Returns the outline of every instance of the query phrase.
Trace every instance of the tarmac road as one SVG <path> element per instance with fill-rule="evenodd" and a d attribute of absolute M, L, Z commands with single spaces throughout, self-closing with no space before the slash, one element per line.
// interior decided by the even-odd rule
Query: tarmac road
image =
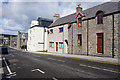
<path fill-rule="evenodd" d="M 13 49 L 8 47 L 9 51 L 9 54 L 5 55 L 2 55 L 2 59 L 3 65 L 2 63 L 3 71 L 4 71 L 3 78 L 41 78 L 45 78 L 53 80 L 68 79 L 75 79 L 86 78 L 90 79 L 97 78 L 117 78 L 115 79 L 119 78 L 118 70 L 118 66 L 116 65 L 102 63 L 86 61 L 85 60 L 81 60 L 66 58 L 53 56 L 47 55 L 37 54 L 24 52 Z"/>

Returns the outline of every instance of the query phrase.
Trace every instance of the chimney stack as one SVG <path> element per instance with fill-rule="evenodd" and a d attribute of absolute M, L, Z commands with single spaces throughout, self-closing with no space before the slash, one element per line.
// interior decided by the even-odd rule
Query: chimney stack
<path fill-rule="evenodd" d="M 76 9 L 76 13 L 82 12 L 82 8 L 80 3 Z"/>
<path fill-rule="evenodd" d="M 61 17 L 60 16 L 59 14 L 55 14 L 53 17 L 53 22 L 54 22 Z"/>

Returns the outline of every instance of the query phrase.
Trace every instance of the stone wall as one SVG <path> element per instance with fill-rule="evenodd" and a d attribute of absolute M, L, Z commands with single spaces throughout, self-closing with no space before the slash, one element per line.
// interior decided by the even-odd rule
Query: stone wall
<path fill-rule="evenodd" d="M 112 49 L 113 49 L 112 47 L 113 43 L 112 45 L 113 39 L 113 15 L 106 15 L 108 16 L 104 16 L 103 20 L 103 24 L 97 24 L 97 19 L 96 17 L 93 19 L 88 20 L 88 24 L 86 19 L 84 22 L 83 20 L 82 25 L 81 29 L 80 27 L 79 29 L 76 23 L 73 23 L 71 27 L 68 31 L 68 53 L 78 54 L 82 54 L 87 55 L 87 51 L 89 55 L 100 56 L 107 56 L 111 57 L 112 55 Z M 118 54 L 118 14 L 114 14 L 114 39 L 115 37 L 114 42 L 114 50 L 115 58 Z M 103 49 L 104 51 L 103 52 L 105 53 L 101 54 L 103 53 L 98 53 L 97 50 L 97 33 L 103 33 L 103 38 L 104 36 L 103 41 L 104 42 L 103 45 L 104 46 Z M 78 34 L 82 34 L 82 46 L 77 46 L 77 36 Z M 88 31 L 88 45 L 87 42 L 87 29 Z M 73 40 L 72 37 L 72 26 L 73 28 Z M 72 45 L 72 41 L 73 43 L 73 48 Z"/>

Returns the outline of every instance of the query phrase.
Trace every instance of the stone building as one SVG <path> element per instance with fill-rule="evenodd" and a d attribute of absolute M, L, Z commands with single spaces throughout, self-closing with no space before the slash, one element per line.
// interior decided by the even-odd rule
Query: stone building
<path fill-rule="evenodd" d="M 47 28 L 52 22 L 52 20 L 39 17 L 36 21 L 32 21 L 31 24 L 31 26 L 28 31 L 28 35 L 27 50 L 30 51 L 47 51 Z"/>
<path fill-rule="evenodd" d="M 80 5 L 76 8 L 76 13 L 75 13 L 71 15 L 74 16 L 73 21 L 69 22 L 68 37 L 68 53 L 71 54 L 81 54 L 85 55 L 102 56 L 117 57 L 118 55 L 118 48 L 119 50 L 118 44 L 119 40 L 118 35 L 119 37 L 118 31 L 119 33 L 118 29 L 120 28 L 119 24 L 120 26 L 119 19 L 118 21 L 120 14 L 120 8 L 119 10 L 118 5 L 120 5 L 120 2 L 109 2 L 102 4 L 88 9 L 83 11 Z"/>
<path fill-rule="evenodd" d="M 57 18 L 54 16 L 55 17 L 53 23 L 47 28 L 49 28 L 48 41 L 48 52 L 64 53 L 73 54 L 89 55 L 96 56 L 102 56 L 117 57 L 118 53 L 118 48 L 119 50 L 118 44 L 120 40 L 120 31 L 117 30 L 120 30 L 120 19 L 119 21 L 120 13 L 120 8 L 117 7 L 120 5 L 120 2 L 107 2 L 102 4 L 101 4 L 85 10 L 82 10 L 82 8 L 79 4 L 78 7 L 76 9 L 76 13 L 63 17 L 60 18 L 59 15 Z M 60 29 L 61 27 L 62 29 L 62 33 L 59 33 Z M 61 44 L 58 43 L 62 43 L 62 49 L 58 49 L 61 48 Z"/>

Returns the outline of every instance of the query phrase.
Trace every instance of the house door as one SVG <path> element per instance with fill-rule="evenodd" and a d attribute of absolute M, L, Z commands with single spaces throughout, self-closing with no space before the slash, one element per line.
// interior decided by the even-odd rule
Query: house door
<path fill-rule="evenodd" d="M 58 42 L 56 42 L 56 51 L 58 51 Z"/>
<path fill-rule="evenodd" d="M 103 33 L 98 33 L 97 36 L 97 52 L 99 53 L 103 53 Z"/>

